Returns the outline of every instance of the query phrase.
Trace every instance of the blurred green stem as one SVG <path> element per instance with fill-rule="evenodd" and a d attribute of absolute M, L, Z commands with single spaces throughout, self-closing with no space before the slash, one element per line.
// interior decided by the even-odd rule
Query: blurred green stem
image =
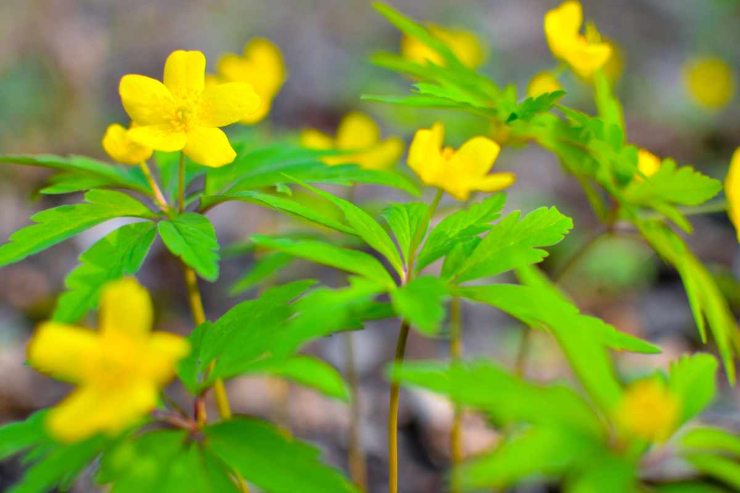
<path fill-rule="evenodd" d="M 181 151 L 179 156 L 178 179 L 178 212 L 183 212 L 185 208 L 185 174 L 185 157 L 183 152 Z"/>
<path fill-rule="evenodd" d="M 459 297 L 454 297 L 451 302 L 450 309 L 450 354 L 453 366 L 461 360 L 463 351 L 461 301 Z M 463 409 L 460 404 L 455 403 L 450 439 L 450 446 L 451 462 L 453 470 L 459 466 L 463 459 L 462 432 L 462 425 Z M 452 481 L 451 493 L 459 493 L 459 487 L 456 481 Z"/>

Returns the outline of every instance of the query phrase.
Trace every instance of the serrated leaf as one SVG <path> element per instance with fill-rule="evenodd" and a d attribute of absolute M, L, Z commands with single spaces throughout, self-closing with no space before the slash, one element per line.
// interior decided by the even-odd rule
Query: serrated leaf
<path fill-rule="evenodd" d="M 383 210 L 381 214 L 390 227 L 400 248 L 406 262 L 408 262 L 412 252 L 415 251 L 425 234 L 429 223 L 429 215 L 428 206 L 423 203 L 410 202 L 412 203 L 393 204 Z"/>
<path fill-rule="evenodd" d="M 715 196 L 721 191 L 722 185 L 720 181 L 702 174 L 690 166 L 684 166 L 678 167 L 673 160 L 665 159 L 656 173 L 641 180 L 634 180 L 624 192 L 625 200 L 632 204 L 650 206 L 662 203 L 685 205 L 698 205 L 703 203 Z"/>
<path fill-rule="evenodd" d="M 98 241 L 80 256 L 78 266 L 68 274 L 65 280 L 66 290 L 59 298 L 51 319 L 64 323 L 73 323 L 78 321 L 97 305 L 101 288 L 107 282 L 125 275 L 133 275 L 139 270 L 156 236 L 156 225 L 150 222 L 142 222 L 126 225 L 110 233 Z"/>
<path fill-rule="evenodd" d="M 151 218 L 155 215 L 143 204 L 125 193 L 107 190 L 92 190 L 85 194 L 86 203 L 71 205 L 65 205 L 45 210 L 35 214 L 30 218 L 35 224 L 22 228 L 11 235 L 8 242 L 0 246 L 0 267 L 18 262 L 82 232 L 96 225 L 117 217 L 128 217 Z"/>
<path fill-rule="evenodd" d="M 248 482 L 273 493 L 296 493 L 356 492 L 356 488 L 339 472 L 323 464 L 320 460 L 319 451 L 313 447 L 294 439 L 286 437 L 284 433 L 268 424 L 257 420 L 238 418 L 207 427 L 204 431 L 211 450 L 225 463 L 235 470 Z"/>
<path fill-rule="evenodd" d="M 530 213 L 520 220 L 518 211 L 508 215 L 492 227 L 467 260 L 455 274 L 455 279 L 460 282 L 497 275 L 522 266 L 542 261 L 548 254 L 539 247 L 550 246 L 560 242 L 573 226 L 572 220 L 558 211 L 555 207 L 547 208 L 543 207 Z"/>
<path fill-rule="evenodd" d="M 314 240 L 293 240 L 285 238 L 260 235 L 254 235 L 250 239 L 258 245 L 286 253 L 296 257 L 332 267 L 362 276 L 377 283 L 389 290 L 395 288 L 395 282 L 382 264 L 372 256 L 360 251 L 339 247 L 332 244 Z"/>
<path fill-rule="evenodd" d="M 506 200 L 506 194 L 498 193 L 489 196 L 480 202 L 471 205 L 465 209 L 460 209 L 446 217 L 433 228 L 419 253 L 416 264 L 417 272 L 421 270 L 450 251 L 452 247 L 462 241 L 476 236 L 489 229 L 491 222 L 498 218 Z"/>
<path fill-rule="evenodd" d="M 449 295 L 448 287 L 444 281 L 438 278 L 429 276 L 423 276 L 414 279 L 403 286 L 391 292 L 392 305 L 399 317 L 411 323 L 412 327 L 427 335 L 435 335 L 439 332 L 440 326 L 445 317 L 445 305 Z"/>
<path fill-rule="evenodd" d="M 670 364 L 668 384 L 671 391 L 682 400 L 680 423 L 685 423 L 700 413 L 713 401 L 716 391 L 716 381 L 717 361 L 709 354 L 696 353 L 692 355 L 685 355 Z"/>
<path fill-rule="evenodd" d="M 205 215 L 190 212 L 186 212 L 171 219 L 158 222 L 158 231 L 164 243 L 170 251 L 187 265 L 191 267 L 203 278 L 210 281 L 217 280 L 219 273 L 219 246 L 214 227 Z"/>

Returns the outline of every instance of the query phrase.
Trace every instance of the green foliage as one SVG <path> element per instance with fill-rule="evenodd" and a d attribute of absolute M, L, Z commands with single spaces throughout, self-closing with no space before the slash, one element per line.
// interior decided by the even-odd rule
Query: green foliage
<path fill-rule="evenodd" d="M 257 362 L 250 366 L 246 371 L 240 373 L 245 376 L 251 373 L 277 376 L 295 381 L 305 386 L 316 389 L 325 395 L 343 400 L 349 400 L 349 390 L 342 377 L 335 368 L 323 361 L 309 356 L 297 356 L 279 359 L 269 359 Z"/>
<path fill-rule="evenodd" d="M 195 213 L 187 212 L 168 220 L 164 220 L 158 223 L 158 231 L 164 243 L 170 251 L 187 265 L 191 267 L 202 277 L 208 280 L 213 281 L 217 279 L 219 274 L 219 246 L 213 226 L 206 216 Z"/>
<path fill-rule="evenodd" d="M 717 363 L 714 357 L 708 354 L 697 353 L 692 355 L 687 355 L 671 363 L 669 375 L 669 387 L 674 394 L 680 397 L 683 403 L 680 422 L 684 423 L 695 417 L 713 401 L 716 391 L 715 377 L 717 368 Z"/>
<path fill-rule="evenodd" d="M 11 235 L 8 242 L 0 246 L 0 267 L 21 261 L 27 257 L 47 249 L 96 225 L 118 217 L 128 217 L 151 218 L 154 214 L 143 204 L 122 192 L 102 190 L 92 190 L 85 194 L 86 203 L 71 205 L 64 205 L 36 213 L 30 219 L 36 223 L 21 229 Z"/>
<path fill-rule="evenodd" d="M 429 210 L 427 205 L 423 203 L 413 202 L 402 204 L 393 204 L 389 206 L 382 211 L 382 216 L 388 224 L 407 265 L 414 253 L 423 239 L 429 225 Z"/>
<path fill-rule="evenodd" d="M 428 276 L 422 276 L 412 280 L 391 293 L 392 305 L 399 317 L 411 323 L 412 327 L 427 335 L 434 335 L 438 333 L 445 316 L 445 305 L 449 295 L 448 288 L 445 282 L 439 278 Z"/>
<path fill-rule="evenodd" d="M 230 290 L 230 294 L 235 295 L 240 294 L 256 286 L 261 282 L 274 277 L 278 271 L 290 264 L 293 260 L 294 256 L 280 252 L 271 252 L 263 255 L 255 259 L 251 269 L 246 272 L 239 280 L 234 283 Z"/>
<path fill-rule="evenodd" d="M 299 491 L 307 493 L 344 492 L 353 492 L 357 490 L 337 471 L 320 463 L 318 449 L 285 436 L 281 431 L 263 422 L 241 418 L 216 424 L 205 429 L 205 434 L 210 448 L 222 461 L 248 481 L 266 491 L 277 493 L 292 493 Z"/>
<path fill-rule="evenodd" d="M 57 305 L 52 316 L 53 320 L 65 323 L 77 322 L 97 305 L 100 292 L 104 284 L 122 276 L 135 274 L 141 266 L 156 236 L 156 225 L 151 222 L 140 222 L 124 226 L 110 233 L 95 243 L 79 257 L 80 264 L 68 274 L 65 283 L 67 290 L 58 298 Z"/>

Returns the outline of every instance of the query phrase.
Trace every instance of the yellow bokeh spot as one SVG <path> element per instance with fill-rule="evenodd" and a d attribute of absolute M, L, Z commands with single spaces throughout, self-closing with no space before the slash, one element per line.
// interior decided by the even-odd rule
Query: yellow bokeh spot
<path fill-rule="evenodd" d="M 655 174 L 660 169 L 661 161 L 659 157 L 643 148 L 638 150 L 638 169 L 645 177 L 649 177 Z M 638 179 L 643 178 L 638 175 Z"/>
<path fill-rule="evenodd" d="M 427 28 L 430 34 L 445 44 L 465 66 L 475 69 L 485 62 L 485 51 L 482 41 L 473 33 L 465 30 L 448 28 L 432 24 L 428 24 Z M 434 50 L 415 38 L 405 35 L 401 39 L 401 53 L 404 58 L 417 63 L 431 63 L 437 65 L 444 65 L 444 59 Z"/>
<path fill-rule="evenodd" d="M 174 376 L 176 363 L 189 353 L 189 342 L 180 336 L 161 332 L 151 332 L 152 310 L 151 300 L 146 290 L 133 278 L 125 278 L 106 285 L 101 294 L 99 330 L 95 332 L 85 328 L 52 322 L 43 322 L 38 328 L 28 345 L 28 362 L 36 369 L 58 379 L 77 385 L 76 389 L 62 402 L 50 410 L 46 424 L 52 435 L 60 441 L 71 442 L 82 440 L 98 433 L 117 434 L 140 419 L 156 407 L 160 389 Z"/>
<path fill-rule="evenodd" d="M 425 184 L 442 189 L 458 200 L 467 200 L 473 191 L 494 192 L 508 187 L 515 182 L 515 174 L 508 172 L 489 174 L 500 151 L 500 146 L 493 140 L 480 136 L 468 140 L 457 150 L 444 145 L 444 126 L 440 123 L 435 123 L 431 128 L 417 130 L 409 150 L 408 164 Z"/>
<path fill-rule="evenodd" d="M 727 106 L 734 97 L 736 82 L 732 68 L 721 58 L 713 56 L 694 58 L 686 62 L 683 67 L 683 79 L 686 90 L 692 101 L 704 108 L 710 110 L 718 110 Z"/>
<path fill-rule="evenodd" d="M 553 92 L 563 89 L 555 75 L 548 71 L 544 71 L 537 74 L 532 78 L 527 87 L 527 96 L 533 98 L 544 94 Z"/>
<path fill-rule="evenodd" d="M 726 196 L 728 214 L 736 230 L 738 242 L 740 242 L 740 147 L 738 147 L 733 154 L 729 168 L 724 184 L 724 188 Z"/>
<path fill-rule="evenodd" d="M 629 436 L 652 442 L 663 442 L 674 432 L 678 424 L 681 408 L 680 402 L 676 396 L 671 393 L 663 381 L 656 378 L 648 378 L 632 383 L 626 390 L 620 402 L 615 409 L 615 419 L 621 430 Z"/>

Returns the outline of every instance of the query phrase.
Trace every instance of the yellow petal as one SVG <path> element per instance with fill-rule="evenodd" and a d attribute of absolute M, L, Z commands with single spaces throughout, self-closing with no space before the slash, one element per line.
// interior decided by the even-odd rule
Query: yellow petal
<path fill-rule="evenodd" d="M 578 45 L 564 57 L 565 61 L 569 63 L 576 74 L 585 79 L 591 78 L 597 70 L 605 66 L 612 54 L 612 48 L 608 43 L 590 44 L 584 42 L 576 44 Z"/>
<path fill-rule="evenodd" d="M 407 161 L 409 165 L 423 181 L 428 184 L 433 184 L 436 176 L 439 174 L 443 161 L 441 153 L 441 148 L 444 136 L 444 128 L 442 124 L 438 122 L 433 125 L 430 129 L 421 129 L 416 132 L 410 146 Z"/>
<path fill-rule="evenodd" d="M 115 336 L 120 335 L 130 338 L 142 337 L 151 331 L 153 320 L 153 312 L 151 299 L 146 289 L 133 278 L 124 278 L 108 283 L 103 289 L 101 295 L 99 328 L 102 334 L 106 336 L 110 335 Z"/>
<path fill-rule="evenodd" d="M 661 442 L 668 439 L 677 426 L 681 407 L 680 401 L 670 392 L 662 381 L 655 378 L 648 378 L 631 384 L 626 390 L 620 402 L 613 413 L 617 423 L 624 431 L 633 436 L 652 442 Z"/>
<path fill-rule="evenodd" d="M 244 50 L 244 59 L 250 63 L 253 71 L 250 75 L 250 80 L 245 80 L 245 82 L 250 82 L 255 88 L 259 95 L 266 97 L 275 95 L 286 79 L 287 73 L 280 49 L 273 43 L 267 39 L 263 38 L 255 38 L 245 45 Z"/>
<path fill-rule="evenodd" d="M 492 167 L 500 151 L 500 146 L 495 142 L 485 137 L 478 136 L 468 140 L 455 152 L 450 161 L 449 168 L 449 172 L 465 177 L 475 178 L 485 175 Z"/>
<path fill-rule="evenodd" d="M 684 85 L 691 99 L 698 105 L 709 110 L 718 110 L 728 105 L 735 95 L 735 76 L 731 67 L 722 59 L 718 57 L 711 56 L 693 59 L 685 63 L 683 69 L 683 75 Z"/>
<path fill-rule="evenodd" d="M 544 94 L 553 92 L 563 89 L 556 77 L 551 72 L 545 71 L 537 74 L 530 81 L 527 88 L 527 96 L 533 98 Z"/>
<path fill-rule="evenodd" d="M 191 51 L 177 50 L 170 54 L 167 59 L 165 64 L 163 81 L 165 85 L 173 95 L 181 99 L 190 99 L 198 97 L 203 91 L 205 84 L 205 74 L 206 60 L 204 54 L 199 51 Z"/>
<path fill-rule="evenodd" d="M 187 137 L 185 132 L 168 123 L 163 124 L 143 126 L 138 126 L 129 130 L 128 137 L 135 143 L 154 149 L 167 152 L 172 152 L 182 150 L 185 146 Z"/>
<path fill-rule="evenodd" d="M 510 172 L 502 172 L 498 173 L 494 173 L 486 176 L 476 181 L 473 185 L 473 190 L 484 192 L 494 192 L 502 190 L 509 187 L 515 182 L 516 178 L 515 174 Z"/>
<path fill-rule="evenodd" d="M 578 36 L 578 32 L 583 21 L 582 5 L 579 2 L 570 0 L 565 2 L 559 6 L 547 12 L 544 19 L 544 28 L 546 39 L 551 50 L 556 57 L 562 58 L 567 54 Z"/>
<path fill-rule="evenodd" d="M 428 30 L 436 37 L 445 43 L 463 64 L 470 68 L 476 68 L 482 64 L 485 60 L 485 52 L 482 42 L 474 33 L 463 30 L 445 28 L 438 26 L 431 25 Z"/>
<path fill-rule="evenodd" d="M 164 385 L 174 377 L 177 363 L 190 352 L 190 344 L 186 339 L 178 335 L 162 332 L 156 332 L 151 335 L 147 344 L 146 358 L 145 363 L 147 367 L 147 375 L 158 385 Z"/>
<path fill-rule="evenodd" d="M 167 87 L 159 81 L 145 76 L 132 74 L 123 76 L 118 87 L 123 106 L 132 121 L 140 125 L 154 125 L 166 123 L 171 120 L 176 110 L 175 101 Z"/>
<path fill-rule="evenodd" d="M 654 154 L 650 152 L 645 149 L 638 149 L 638 169 L 645 177 L 649 177 L 656 173 L 660 168 L 661 164 L 661 160 Z"/>
<path fill-rule="evenodd" d="M 435 65 L 443 65 L 445 60 L 434 50 L 415 38 L 404 34 L 401 39 L 401 44 L 400 48 L 401 54 L 407 60 L 420 64 L 424 64 L 429 63 Z"/>
<path fill-rule="evenodd" d="M 152 154 L 152 149 L 132 141 L 128 135 L 128 130 L 119 124 L 111 124 L 107 129 L 102 140 L 102 145 L 107 154 L 116 161 L 127 164 L 138 164 L 150 158 Z"/>
<path fill-rule="evenodd" d="M 92 331 L 72 326 L 51 322 L 45 322 L 39 326 L 29 343 L 27 353 L 29 364 L 39 371 L 58 379 L 73 383 L 83 381 L 89 373 L 99 353 L 97 335 Z"/>
<path fill-rule="evenodd" d="M 197 163 L 211 167 L 219 167 L 231 163 L 237 155 L 231 146 L 225 133 L 221 130 L 217 128 L 195 127 L 188 132 L 187 137 L 187 143 L 184 149 L 185 154 L 191 159 Z"/>
<path fill-rule="evenodd" d="M 380 129 L 376 122 L 366 114 L 358 112 L 351 112 L 342 119 L 337 130 L 336 143 L 336 147 L 343 150 L 362 149 L 369 148 L 378 142 L 380 138 Z"/>
<path fill-rule="evenodd" d="M 197 125 L 205 127 L 219 127 L 229 125 L 238 121 L 255 112 L 259 108 L 260 99 L 249 84 L 237 82 L 232 82 L 208 87 L 203 93 L 199 108 Z"/>
<path fill-rule="evenodd" d="M 49 412 L 46 423 L 47 427 L 54 437 L 63 442 L 73 442 L 83 440 L 99 433 L 117 434 L 137 421 L 157 406 L 157 389 L 152 385 L 142 384 L 108 388 L 86 386 L 79 388 Z"/>
<path fill-rule="evenodd" d="M 304 147 L 311 149 L 322 150 L 327 150 L 333 148 L 333 139 L 328 135 L 316 129 L 308 128 L 310 129 L 305 129 L 300 132 L 300 144 Z"/>
<path fill-rule="evenodd" d="M 260 96 L 256 109 L 249 113 L 238 122 L 245 124 L 254 124 L 264 119 L 269 113 L 271 109 L 272 103 L 272 99 L 268 99 L 267 96 Z"/>
<path fill-rule="evenodd" d="M 735 151 L 732 158 L 727 176 L 724 183 L 724 187 L 727 201 L 728 214 L 736 230 L 738 242 L 740 242 L 740 146 Z"/>
<path fill-rule="evenodd" d="M 371 169 L 382 170 L 391 168 L 398 162 L 403 152 L 404 145 L 402 139 L 395 137 L 391 137 L 374 146 L 366 151 L 356 155 L 354 161 L 360 166 L 365 169 Z M 352 159 L 347 159 L 347 161 L 352 161 Z"/>

